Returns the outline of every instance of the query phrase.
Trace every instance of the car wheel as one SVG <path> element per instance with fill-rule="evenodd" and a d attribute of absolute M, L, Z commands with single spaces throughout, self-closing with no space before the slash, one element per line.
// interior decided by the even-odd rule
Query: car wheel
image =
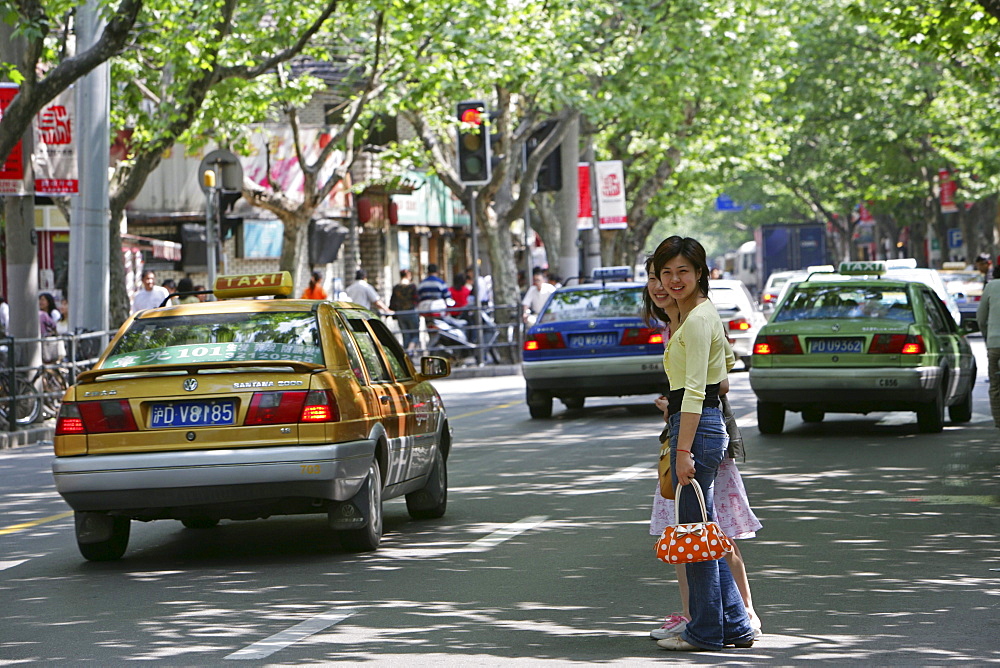
<path fill-rule="evenodd" d="M 959 402 L 948 407 L 949 420 L 953 423 L 965 423 L 971 421 L 972 417 L 973 394 L 973 389 L 971 385 L 966 393 Z"/>
<path fill-rule="evenodd" d="M 938 433 L 943 430 L 944 422 L 945 405 L 944 398 L 944 389 L 947 379 L 943 377 L 937 395 L 933 401 L 917 408 L 918 428 L 921 433 Z"/>
<path fill-rule="evenodd" d="M 585 397 L 569 397 L 561 399 L 567 409 L 574 410 L 578 410 L 583 408 L 585 403 Z"/>
<path fill-rule="evenodd" d="M 804 409 L 802 412 L 802 421 L 809 423 L 817 423 L 822 422 L 825 416 L 825 412 L 817 409 Z"/>
<path fill-rule="evenodd" d="M 426 484 L 423 488 L 405 496 L 407 510 L 411 518 L 418 520 L 436 519 L 442 517 L 446 513 L 448 488 L 447 467 L 446 461 L 439 448 L 435 450 L 434 464 Z"/>
<path fill-rule="evenodd" d="M 126 517 L 120 517 L 104 515 L 97 513 L 81 513 L 76 514 L 76 533 L 79 550 L 84 558 L 90 561 L 114 561 L 120 559 L 126 551 L 130 534 L 130 519 Z M 92 539 L 95 534 L 103 536 L 99 541 Z"/>
<path fill-rule="evenodd" d="M 752 356 L 742 356 L 741 360 L 745 366 L 744 370 L 749 371 L 752 365 Z"/>
<path fill-rule="evenodd" d="M 552 413 L 552 405 L 553 399 L 551 393 L 545 392 L 535 391 L 528 389 L 526 399 L 531 418 L 536 419 L 546 419 L 551 417 Z"/>
<path fill-rule="evenodd" d="M 761 434 L 770 435 L 776 435 L 782 433 L 785 419 L 785 410 L 780 404 L 763 402 L 758 402 L 757 406 L 758 428 Z"/>
<path fill-rule="evenodd" d="M 360 493 L 367 495 L 367 505 L 369 514 L 365 527 L 358 529 L 340 531 L 340 541 L 345 549 L 352 552 L 374 551 L 380 544 L 383 531 L 383 520 L 381 475 L 376 461 L 372 460 L 366 482 Z"/>
<path fill-rule="evenodd" d="M 218 519 L 203 517 L 195 517 L 181 520 L 182 523 L 185 528 L 198 530 L 215 528 L 219 523 Z"/>

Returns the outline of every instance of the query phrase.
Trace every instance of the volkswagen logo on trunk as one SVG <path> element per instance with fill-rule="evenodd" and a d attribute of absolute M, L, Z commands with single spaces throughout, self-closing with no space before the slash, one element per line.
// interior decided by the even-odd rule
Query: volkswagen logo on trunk
<path fill-rule="evenodd" d="M 198 381 L 194 378 L 189 378 L 184 380 L 183 385 L 183 389 L 190 392 L 196 390 L 198 386 Z"/>

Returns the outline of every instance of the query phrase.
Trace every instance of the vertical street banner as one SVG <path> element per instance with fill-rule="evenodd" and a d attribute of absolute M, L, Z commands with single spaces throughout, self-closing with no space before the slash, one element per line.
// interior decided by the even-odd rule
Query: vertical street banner
<path fill-rule="evenodd" d="M 0 195 L 23 195 L 27 194 L 24 183 L 23 152 L 22 142 L 19 140 L 8 156 L 0 166 Z M 2 122 L 4 112 L 17 94 L 18 88 L 15 84 L 0 83 L 0 122 Z"/>
<path fill-rule="evenodd" d="M 578 163 L 578 211 L 577 230 L 588 230 L 593 228 L 593 213 L 591 183 L 590 167 L 589 163 Z"/>
<path fill-rule="evenodd" d="M 58 95 L 40 111 L 35 120 L 35 148 L 33 156 L 33 162 L 35 173 L 35 194 L 50 196 L 70 196 L 79 194 L 79 179 L 77 161 L 77 144 L 74 131 L 76 119 L 75 106 L 75 87 L 71 86 Z"/>
<path fill-rule="evenodd" d="M 957 189 L 957 185 L 951 177 L 949 170 L 942 167 L 939 171 L 939 195 L 941 211 L 943 214 L 950 213 L 956 213 L 959 209 L 955 203 L 954 196 Z"/>
<path fill-rule="evenodd" d="M 623 165 L 622 161 L 604 161 L 596 163 L 599 228 L 600 230 L 627 229 L 627 210 L 625 194 Z"/>

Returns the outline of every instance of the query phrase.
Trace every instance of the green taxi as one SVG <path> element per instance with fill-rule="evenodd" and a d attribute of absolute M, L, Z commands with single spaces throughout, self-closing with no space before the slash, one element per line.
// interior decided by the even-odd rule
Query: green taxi
<path fill-rule="evenodd" d="M 885 278 L 885 264 L 881 262 L 843 262 L 838 273 L 815 273 L 789 291 L 755 341 L 749 380 L 757 399 L 758 428 L 762 434 L 779 434 L 783 431 L 786 411 L 800 412 L 805 422 L 821 422 L 826 413 L 867 413 L 881 411 L 915 411 L 920 432 L 934 433 L 943 430 L 946 408 L 952 424 L 968 422 L 972 415 L 972 394 L 977 371 L 975 359 L 966 337 L 933 289 L 920 282 Z"/>
<path fill-rule="evenodd" d="M 376 550 L 382 538 L 382 500 L 404 495 L 409 514 L 418 520 L 443 516 L 447 501 L 447 460 L 451 447 L 451 431 L 440 396 L 428 380 L 449 375 L 449 364 L 444 358 L 424 357 L 417 371 L 391 332 L 375 314 L 350 303 L 286 299 L 293 286 L 288 272 L 218 277 L 213 292 L 222 300 L 167 306 L 136 313 L 121 327 L 93 369 L 83 372 L 66 394 L 55 427 L 53 473 L 57 490 L 75 512 L 77 544 L 85 559 L 103 561 L 121 558 L 127 548 L 131 521 L 177 520 L 190 529 L 209 529 L 223 519 L 246 520 L 293 514 L 323 514 L 346 548 L 357 551 Z"/>

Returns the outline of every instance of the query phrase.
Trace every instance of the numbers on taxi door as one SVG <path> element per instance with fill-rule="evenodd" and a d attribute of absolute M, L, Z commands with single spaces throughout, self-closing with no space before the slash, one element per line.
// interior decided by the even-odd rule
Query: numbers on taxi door
<path fill-rule="evenodd" d="M 301 470 L 302 474 L 321 474 L 321 466 L 316 464 L 312 465 L 300 465 Z"/>

